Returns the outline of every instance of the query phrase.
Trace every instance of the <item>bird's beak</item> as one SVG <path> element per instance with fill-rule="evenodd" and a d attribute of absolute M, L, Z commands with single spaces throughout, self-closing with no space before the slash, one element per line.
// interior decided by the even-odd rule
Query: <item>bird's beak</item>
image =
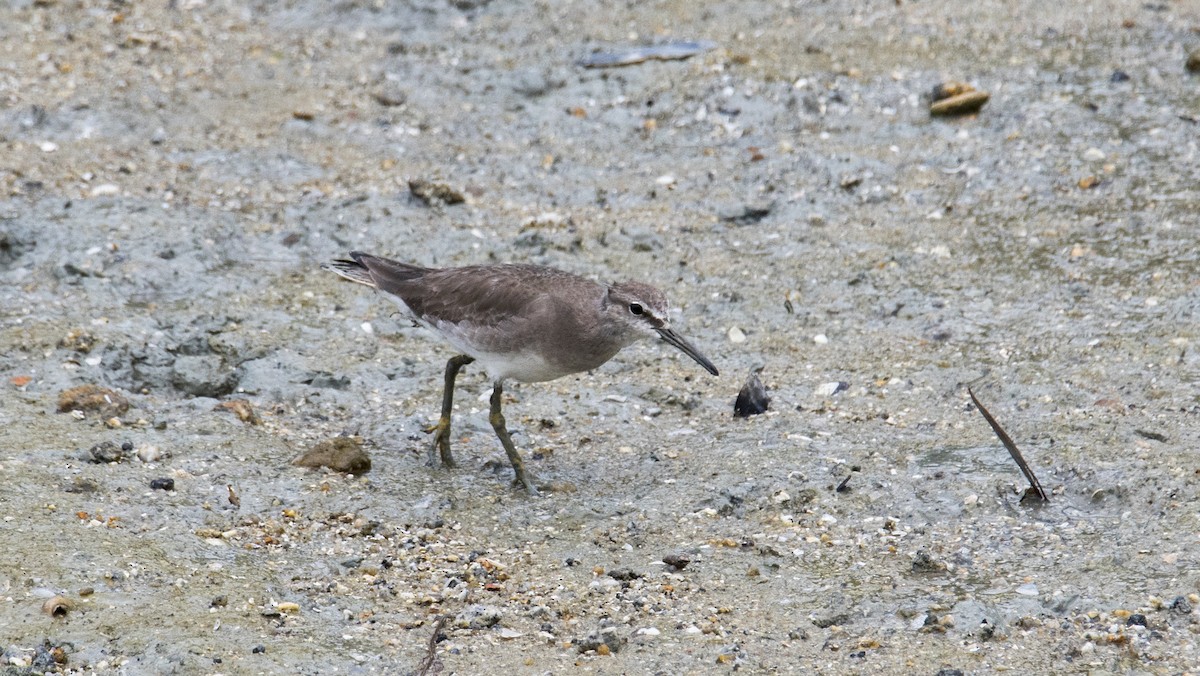
<path fill-rule="evenodd" d="M 697 362 L 710 373 L 715 376 L 719 375 L 718 371 L 711 361 L 702 354 L 688 341 L 670 328 L 657 328 L 656 330 L 665 341 L 677 348 Z"/>

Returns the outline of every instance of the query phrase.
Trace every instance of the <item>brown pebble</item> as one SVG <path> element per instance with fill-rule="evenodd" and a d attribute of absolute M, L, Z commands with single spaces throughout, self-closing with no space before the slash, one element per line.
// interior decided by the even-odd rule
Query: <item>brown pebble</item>
<path fill-rule="evenodd" d="M 1095 175 L 1089 175 L 1080 179 L 1078 183 L 1078 188 L 1086 190 L 1091 189 L 1099 185 L 1100 181 Z"/>
<path fill-rule="evenodd" d="M 226 410 L 234 413 L 240 421 L 253 425 L 261 425 L 261 420 L 255 411 L 251 402 L 245 399 L 235 399 L 219 403 L 213 410 Z"/>
<path fill-rule="evenodd" d="M 975 88 L 969 84 L 957 81 L 948 81 L 937 85 L 931 90 L 930 94 L 931 100 L 935 102 L 963 94 L 975 91 Z"/>
<path fill-rule="evenodd" d="M 98 412 L 106 418 L 118 416 L 126 412 L 130 405 L 127 399 L 116 391 L 93 384 L 88 384 L 62 391 L 59 395 L 57 412 L 62 413 L 77 410 L 85 412 Z"/>
<path fill-rule="evenodd" d="M 970 114 L 978 111 L 990 98 L 989 93 L 982 91 L 971 91 L 935 101 L 930 105 L 930 114 L 934 116 L 948 116 Z"/>
<path fill-rule="evenodd" d="M 354 437 L 338 437 L 319 442 L 308 451 L 293 461 L 294 465 L 313 468 L 322 467 L 327 467 L 336 471 L 358 475 L 369 471 L 371 467 L 371 462 L 370 458 L 363 448 L 361 439 Z"/>
<path fill-rule="evenodd" d="M 53 596 L 45 601 L 42 606 L 42 612 L 53 617 L 62 617 L 66 616 L 68 612 L 74 608 L 74 603 L 68 598 L 61 596 Z"/>
<path fill-rule="evenodd" d="M 1197 48 L 1188 55 L 1186 62 L 1186 68 L 1189 72 L 1196 73 L 1200 73 L 1200 48 Z"/>

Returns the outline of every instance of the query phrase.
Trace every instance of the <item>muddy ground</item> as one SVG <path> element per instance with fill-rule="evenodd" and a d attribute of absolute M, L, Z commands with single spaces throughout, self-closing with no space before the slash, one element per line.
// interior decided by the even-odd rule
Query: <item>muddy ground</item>
<path fill-rule="evenodd" d="M 604 7 L 585 2 L 81 2 L 9 0 L 0 9 L 0 524 L 0 645 L 7 673 L 403 673 L 417 670 L 437 629 L 432 673 L 996 673 L 1194 673 L 1200 663 L 1200 356 L 1197 352 L 1200 77 L 1184 66 L 1200 42 L 1200 5 L 1189 2 L 653 2 Z M 680 312 L 675 322 L 722 370 L 715 379 L 665 344 L 634 346 L 594 373 L 508 389 L 507 418 L 532 470 L 553 489 L 534 499 L 516 491 L 486 418 L 487 378 L 469 367 L 459 383 L 455 470 L 425 466 L 448 349 L 377 296 L 318 267 L 353 248 L 434 266 L 510 260 L 550 264 L 601 280 L 637 278 L 664 288 Z M 581 57 L 674 39 L 711 41 L 716 47 L 686 60 L 587 70 Z M 373 468 L 359 476 L 292 466 L 297 454 L 342 434 L 361 439 Z M 1009 430 L 1051 496 L 1044 507 L 1020 502 L 1024 479 L 968 399 L 969 384 Z M 991 94 L 978 114 L 931 119 L 927 91 L 944 80 L 963 80 Z M 733 400 L 750 370 L 759 367 L 773 399 L 769 414 L 734 420 Z M 82 384 L 110 388 L 131 406 L 98 411 L 59 395 Z M 414 178 L 440 184 L 464 199 L 422 201 L 409 188 Z"/>

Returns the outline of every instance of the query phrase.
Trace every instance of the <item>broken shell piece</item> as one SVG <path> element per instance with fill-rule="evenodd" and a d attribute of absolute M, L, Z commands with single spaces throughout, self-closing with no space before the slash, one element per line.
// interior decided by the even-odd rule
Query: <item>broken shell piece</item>
<path fill-rule="evenodd" d="M 768 410 L 770 398 L 764 385 L 756 372 L 752 372 L 739 392 L 735 401 L 734 410 L 735 417 L 740 417 L 744 418 L 764 413 Z"/>
<path fill-rule="evenodd" d="M 65 597 L 56 595 L 46 600 L 41 607 L 44 613 L 53 617 L 65 617 L 69 611 L 74 610 L 74 602 Z"/>
<path fill-rule="evenodd" d="M 930 106 L 930 114 L 934 116 L 947 116 L 968 114 L 976 112 L 989 100 L 990 96 L 987 92 L 978 90 L 966 83 L 951 81 L 935 86 L 930 94 L 932 102 Z"/>

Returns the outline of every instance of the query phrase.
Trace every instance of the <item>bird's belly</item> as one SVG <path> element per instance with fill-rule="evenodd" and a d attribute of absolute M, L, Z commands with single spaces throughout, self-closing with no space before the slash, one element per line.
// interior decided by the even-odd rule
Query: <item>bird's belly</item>
<path fill-rule="evenodd" d="M 499 354 L 476 351 L 470 353 L 494 380 L 512 379 L 524 382 L 539 382 L 552 380 L 569 374 L 576 371 L 551 363 L 535 353 L 523 352 Z"/>

